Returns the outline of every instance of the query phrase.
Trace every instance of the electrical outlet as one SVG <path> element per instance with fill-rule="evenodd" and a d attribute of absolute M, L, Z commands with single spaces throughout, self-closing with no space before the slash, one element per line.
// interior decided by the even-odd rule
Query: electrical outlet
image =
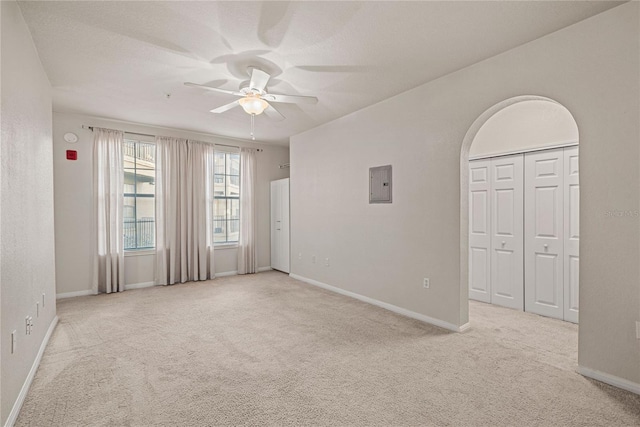
<path fill-rule="evenodd" d="M 326 259 L 325 257 L 325 266 L 328 267 L 329 267 L 330 264 L 328 256 Z"/>
<path fill-rule="evenodd" d="M 11 354 L 15 353 L 17 350 L 17 332 L 15 329 L 11 334 Z"/>
<path fill-rule="evenodd" d="M 311 260 L 314 265 L 316 262 L 316 256 L 314 255 L 312 255 Z"/>
<path fill-rule="evenodd" d="M 31 316 L 27 316 L 25 319 L 25 324 L 26 330 L 25 328 L 26 335 L 30 335 L 32 334 L 33 326 L 34 326 L 33 317 Z"/>
<path fill-rule="evenodd" d="M 423 281 L 423 287 L 427 289 L 430 288 L 430 279 L 428 278 L 424 278 Z"/>
<path fill-rule="evenodd" d="M 301 251 L 298 255 L 298 259 L 301 260 L 302 260 L 303 256 L 302 252 Z"/>

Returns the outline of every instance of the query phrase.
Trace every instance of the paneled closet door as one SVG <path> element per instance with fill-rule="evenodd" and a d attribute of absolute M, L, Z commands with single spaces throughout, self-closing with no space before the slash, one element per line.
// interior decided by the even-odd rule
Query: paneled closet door
<path fill-rule="evenodd" d="M 281 268 L 280 242 L 281 238 L 280 233 L 281 209 L 282 209 L 280 201 L 281 197 L 280 195 L 281 189 L 278 181 L 273 181 L 270 183 L 271 209 L 271 214 L 270 218 L 271 226 L 271 266 L 273 269 L 280 270 Z"/>
<path fill-rule="evenodd" d="M 280 182 L 281 213 L 280 220 L 280 239 L 279 243 L 280 261 L 280 271 L 288 273 L 290 272 L 290 178 L 279 180 Z"/>
<path fill-rule="evenodd" d="M 290 269 L 290 225 L 289 202 L 290 182 L 289 178 L 277 180 L 271 182 L 271 267 L 276 270 L 289 273 Z"/>
<path fill-rule="evenodd" d="M 490 227 L 491 220 L 490 187 L 490 160 L 476 160 L 469 162 L 469 186 L 470 190 L 469 197 L 469 298 L 487 303 L 491 302 L 490 275 L 491 266 L 490 259 L 491 244 Z"/>
<path fill-rule="evenodd" d="M 564 156 L 563 149 L 557 149 L 525 154 L 525 310 L 542 315 L 563 319 L 564 303 L 564 273 L 564 210 L 563 206 L 564 192 Z"/>
<path fill-rule="evenodd" d="M 564 148 L 564 232 L 565 236 L 564 247 L 564 319 L 578 324 L 578 302 L 579 280 L 579 174 L 578 147 Z"/>
<path fill-rule="evenodd" d="M 491 303 L 515 309 L 523 310 L 523 282 L 524 278 L 523 247 L 523 154 L 491 158 L 490 176 L 491 188 Z"/>

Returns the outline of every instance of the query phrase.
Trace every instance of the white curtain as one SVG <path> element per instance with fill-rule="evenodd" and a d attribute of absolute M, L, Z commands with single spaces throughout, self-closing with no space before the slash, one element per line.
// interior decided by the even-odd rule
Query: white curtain
<path fill-rule="evenodd" d="M 256 187 L 256 149 L 242 148 L 240 154 L 240 226 L 238 250 L 238 274 L 257 273 L 257 230 L 256 199 L 255 195 Z"/>
<path fill-rule="evenodd" d="M 214 263 L 212 214 L 213 201 L 212 186 L 212 179 L 214 167 L 214 145 L 201 142 L 174 138 L 156 137 L 156 248 L 157 284 L 163 285 L 208 279 L 215 276 Z"/>
<path fill-rule="evenodd" d="M 122 149 L 124 136 L 123 132 L 109 129 L 94 128 L 93 172 L 94 204 L 96 222 L 97 240 L 94 262 L 93 289 L 94 293 L 103 292 L 120 292 L 124 290 L 124 253 L 123 222 L 123 190 L 124 178 Z"/>

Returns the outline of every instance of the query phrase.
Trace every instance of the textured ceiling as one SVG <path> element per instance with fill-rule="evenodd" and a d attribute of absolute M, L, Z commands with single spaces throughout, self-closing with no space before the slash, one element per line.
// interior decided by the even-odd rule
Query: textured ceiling
<path fill-rule="evenodd" d="M 312 95 L 320 98 L 317 105 L 274 104 L 288 119 L 276 123 L 263 116 L 256 117 L 256 138 L 262 141 L 287 145 L 291 136 L 532 40 L 620 4 L 616 2 L 581 1 L 307 2 L 110 2 L 20 1 L 20 5 L 53 88 L 54 110 L 62 112 L 73 112 L 121 120 L 249 139 L 249 117 L 239 107 L 220 115 L 211 114 L 208 110 L 232 101 L 235 97 L 183 86 L 187 81 L 235 90 L 247 78 L 246 67 L 257 66 L 273 75 L 268 89 L 274 93 Z"/>

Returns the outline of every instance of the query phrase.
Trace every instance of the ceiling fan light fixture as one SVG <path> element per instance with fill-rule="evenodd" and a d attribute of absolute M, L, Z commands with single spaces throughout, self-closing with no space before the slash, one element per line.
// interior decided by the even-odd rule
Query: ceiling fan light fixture
<path fill-rule="evenodd" d="M 269 105 L 266 101 L 254 95 L 249 95 L 245 97 L 238 100 L 238 102 L 242 107 L 246 113 L 253 115 L 260 115 Z"/>

